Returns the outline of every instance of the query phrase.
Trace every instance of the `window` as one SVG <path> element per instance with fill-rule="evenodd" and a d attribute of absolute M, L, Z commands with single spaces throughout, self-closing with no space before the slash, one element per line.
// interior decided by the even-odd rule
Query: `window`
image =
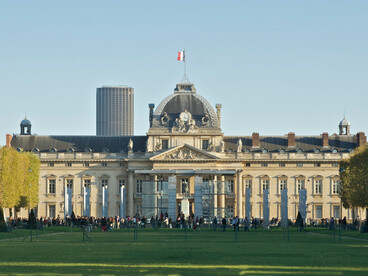
<path fill-rule="evenodd" d="M 84 179 L 84 187 L 89 188 L 90 188 L 91 182 L 91 180 L 89 179 Z"/>
<path fill-rule="evenodd" d="M 202 142 L 202 150 L 207 150 L 209 145 L 209 140 L 207 139 L 203 139 Z"/>
<path fill-rule="evenodd" d="M 315 208 L 315 218 L 322 218 L 322 205 L 316 205 Z"/>
<path fill-rule="evenodd" d="M 54 167 L 54 163 L 53 162 L 49 162 L 51 163 L 48 163 L 49 168 L 50 167 Z"/>
<path fill-rule="evenodd" d="M 250 167 L 252 165 L 250 163 L 246 163 L 246 167 Z"/>
<path fill-rule="evenodd" d="M 169 143 L 168 139 L 163 139 L 161 140 L 162 148 L 163 149 L 168 149 L 169 148 L 169 144 L 168 141 Z"/>
<path fill-rule="evenodd" d="M 319 163 L 315 163 L 314 166 L 316 167 L 320 167 L 322 165 Z"/>
<path fill-rule="evenodd" d="M 281 179 L 280 181 L 279 179 L 279 184 L 280 192 L 281 194 L 281 191 L 287 188 L 287 180 L 285 179 Z"/>
<path fill-rule="evenodd" d="M 103 167 L 107 167 L 107 163 L 105 162 L 103 162 L 102 165 Z"/>
<path fill-rule="evenodd" d="M 251 195 L 252 191 L 252 180 L 250 179 L 245 179 L 244 187 L 245 187 L 244 191 L 246 194 L 246 190 L 249 189 Z"/>
<path fill-rule="evenodd" d="M 55 218 L 56 214 L 56 205 L 48 205 L 48 216 L 51 218 Z"/>
<path fill-rule="evenodd" d="M 336 179 L 332 180 L 332 194 L 338 194 L 339 192 L 340 185 L 340 181 Z"/>
<path fill-rule="evenodd" d="M 269 179 L 263 179 L 262 182 L 262 190 L 269 189 Z"/>
<path fill-rule="evenodd" d="M 314 192 L 315 190 L 315 194 L 321 194 L 322 192 L 322 180 L 318 179 L 320 180 L 315 180 L 315 185 L 314 185 L 315 187 Z"/>
<path fill-rule="evenodd" d="M 230 180 L 228 180 L 228 188 L 230 193 L 234 193 L 234 180 L 232 179 Z"/>
<path fill-rule="evenodd" d="M 297 163 L 297 167 L 303 167 L 303 163 Z"/>
<path fill-rule="evenodd" d="M 119 163 L 120 167 L 124 167 L 124 163 L 120 163 L 120 165 Z"/>
<path fill-rule="evenodd" d="M 142 194 L 142 185 L 143 181 L 141 180 L 137 180 L 136 185 L 136 193 L 138 194 Z"/>
<path fill-rule="evenodd" d="M 53 194 L 55 194 L 56 190 L 56 180 L 54 179 L 49 179 L 49 188 L 48 193 Z"/>
<path fill-rule="evenodd" d="M 108 184 L 108 180 L 106 179 L 102 179 L 101 182 L 101 186 L 102 188 L 106 187 L 107 189 Z"/>
<path fill-rule="evenodd" d="M 333 217 L 336 218 L 340 218 L 340 206 L 336 205 L 334 206 L 333 207 Z"/>
<path fill-rule="evenodd" d="M 67 188 L 73 189 L 73 179 L 67 179 Z"/>
<path fill-rule="evenodd" d="M 119 179 L 119 187 L 125 186 L 125 180 L 123 179 Z"/>
<path fill-rule="evenodd" d="M 85 164 L 84 162 L 84 167 L 89 167 L 90 164 L 87 162 Z"/>
<path fill-rule="evenodd" d="M 338 167 L 340 165 L 337 163 L 332 163 L 332 167 Z"/>
<path fill-rule="evenodd" d="M 189 182 L 187 178 L 183 179 L 181 179 L 181 192 L 184 194 L 188 193 L 189 190 L 188 183 Z"/>
<path fill-rule="evenodd" d="M 227 217 L 233 217 L 234 215 L 234 206 L 230 205 L 228 206 L 227 207 Z"/>
<path fill-rule="evenodd" d="M 300 190 L 305 188 L 305 180 L 303 179 L 297 179 L 297 192 L 298 194 Z"/>
<path fill-rule="evenodd" d="M 261 166 L 264 167 L 268 167 L 268 163 L 262 163 Z"/>
<path fill-rule="evenodd" d="M 281 163 L 280 162 L 279 167 L 285 167 L 285 163 Z"/>
<path fill-rule="evenodd" d="M 72 167 L 72 163 L 71 162 L 67 162 L 69 163 L 66 163 L 67 168 L 68 167 Z"/>

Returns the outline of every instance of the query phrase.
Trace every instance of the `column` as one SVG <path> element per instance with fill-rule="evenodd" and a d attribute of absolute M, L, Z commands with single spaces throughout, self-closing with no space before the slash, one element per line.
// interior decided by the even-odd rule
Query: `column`
<path fill-rule="evenodd" d="M 242 187 L 240 171 L 238 169 L 237 174 L 237 214 L 239 218 L 241 218 L 243 217 L 242 208 Z"/>
<path fill-rule="evenodd" d="M 154 176 L 153 183 L 154 181 L 154 183 L 153 187 L 154 191 L 152 191 L 154 195 L 154 202 L 155 210 L 154 214 L 156 215 L 160 215 L 161 210 L 158 209 L 158 197 L 160 193 L 158 191 L 158 187 L 159 187 L 161 192 L 162 187 L 157 186 L 159 185 L 158 181 L 158 177 L 156 173 Z"/>
<path fill-rule="evenodd" d="M 218 197 L 219 201 L 218 204 L 220 209 L 219 212 L 220 217 L 225 217 L 225 176 L 223 175 L 221 176 L 220 191 L 219 190 L 220 195 Z"/>
<path fill-rule="evenodd" d="M 217 217 L 218 216 L 217 211 L 217 202 L 218 198 L 217 193 L 217 175 L 214 175 L 213 178 L 213 197 L 214 195 L 213 201 L 213 205 L 214 213 L 213 215 Z"/>
<path fill-rule="evenodd" d="M 127 215 L 131 217 L 135 216 L 134 215 L 134 204 L 133 199 L 134 185 L 133 181 L 134 182 L 133 172 L 134 171 L 130 170 L 128 172 L 128 188 L 127 205 Z"/>

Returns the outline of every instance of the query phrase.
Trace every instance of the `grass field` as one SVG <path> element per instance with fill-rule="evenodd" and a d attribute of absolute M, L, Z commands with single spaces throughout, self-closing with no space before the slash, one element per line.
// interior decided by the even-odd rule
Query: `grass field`
<path fill-rule="evenodd" d="M 237 242 L 233 231 L 216 232 L 206 229 L 199 232 L 188 231 L 186 241 L 184 229 L 161 229 L 157 231 L 149 229 L 138 230 L 138 238 L 134 242 L 134 231 L 127 229 L 104 233 L 92 231 L 89 235 L 93 242 L 83 242 L 83 236 L 79 229 L 72 230 L 65 228 L 53 227 L 40 232 L 38 243 L 35 232 L 32 243 L 24 238 L 29 234 L 29 230 L 17 230 L 10 233 L 0 233 L 0 275 L 92 275 L 133 275 L 137 274 L 156 275 L 269 275 L 368 275 L 368 235 L 356 232 L 344 231 L 340 242 L 337 231 L 334 241 L 332 231 L 317 229 L 301 233 L 294 229 L 290 229 L 288 242 L 287 232 L 277 229 L 268 231 L 256 230 L 249 232 L 239 232 Z"/>

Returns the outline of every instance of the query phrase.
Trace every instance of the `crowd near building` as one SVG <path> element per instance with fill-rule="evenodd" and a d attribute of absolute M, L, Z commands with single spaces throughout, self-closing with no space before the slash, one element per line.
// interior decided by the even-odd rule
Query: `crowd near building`
<path fill-rule="evenodd" d="M 215 217 L 263 218 L 264 190 L 269 193 L 269 218 L 281 218 L 281 195 L 283 190 L 287 191 L 288 217 L 295 221 L 299 208 L 299 191 L 305 189 L 307 193 L 306 221 L 313 222 L 332 217 L 353 220 L 358 216 L 365 217 L 364 210 L 343 209 L 339 195 L 339 161 L 348 158 L 355 148 L 366 144 L 366 135 L 362 132 L 350 134 L 350 123 L 344 118 L 337 127 L 338 134 L 323 133 L 311 136 L 299 136 L 292 132 L 279 136 L 266 136 L 255 132 L 247 136 L 225 136 L 221 129 L 221 104 L 212 105 L 196 92 L 195 86 L 191 83 L 178 83 L 173 94 L 166 97 L 156 108 L 154 104 L 148 104 L 149 130 L 144 136 L 132 136 L 133 131 L 121 132 L 102 131 L 104 113 L 112 112 L 104 100 L 113 97 L 119 98 L 120 89 L 134 94 L 130 88 L 98 88 L 97 93 L 97 136 L 51 136 L 32 135 L 30 121 L 22 121 L 20 135 L 7 135 L 7 145 L 22 151 L 30 151 L 37 155 L 41 161 L 39 184 L 39 204 L 35 210 L 38 217 L 66 217 L 74 210 L 75 216 L 98 217 L 156 217 L 163 213 L 174 219 L 180 214 L 198 216 L 210 220 Z M 111 89 L 118 90 L 115 94 L 103 94 Z"/>

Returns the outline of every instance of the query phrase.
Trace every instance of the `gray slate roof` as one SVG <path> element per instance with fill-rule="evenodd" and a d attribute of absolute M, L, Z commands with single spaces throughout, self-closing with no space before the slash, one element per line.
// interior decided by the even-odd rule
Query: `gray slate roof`
<path fill-rule="evenodd" d="M 117 153 L 122 151 L 127 152 L 127 146 L 130 138 L 133 142 L 133 151 L 136 152 L 140 151 L 145 153 L 147 136 L 48 136 L 26 135 L 18 135 L 13 137 L 11 144 L 13 148 L 20 148 L 27 152 L 37 148 L 41 152 L 49 152 L 53 147 L 59 152 L 67 152 L 71 148 L 76 152 L 84 152 L 88 147 L 94 152 L 103 152 L 103 148 L 107 148 L 109 152 Z"/>
<path fill-rule="evenodd" d="M 260 148 L 252 148 L 252 136 L 224 136 L 225 147 L 225 151 L 230 149 L 231 150 L 236 151 L 237 147 L 237 143 L 240 138 L 242 141 L 243 147 L 243 151 L 248 149 L 252 152 L 262 151 L 262 149 L 266 149 L 270 152 L 277 152 L 281 149 L 283 149 L 287 152 L 294 152 L 298 149 L 300 149 L 304 152 L 313 152 L 315 148 L 323 152 L 328 152 L 334 148 L 341 152 L 347 152 L 352 149 L 354 149 L 357 145 L 355 136 L 329 136 L 329 148 L 323 148 L 321 136 L 296 136 L 295 138 L 296 144 L 295 148 L 288 148 L 288 140 L 287 136 L 260 136 Z"/>

